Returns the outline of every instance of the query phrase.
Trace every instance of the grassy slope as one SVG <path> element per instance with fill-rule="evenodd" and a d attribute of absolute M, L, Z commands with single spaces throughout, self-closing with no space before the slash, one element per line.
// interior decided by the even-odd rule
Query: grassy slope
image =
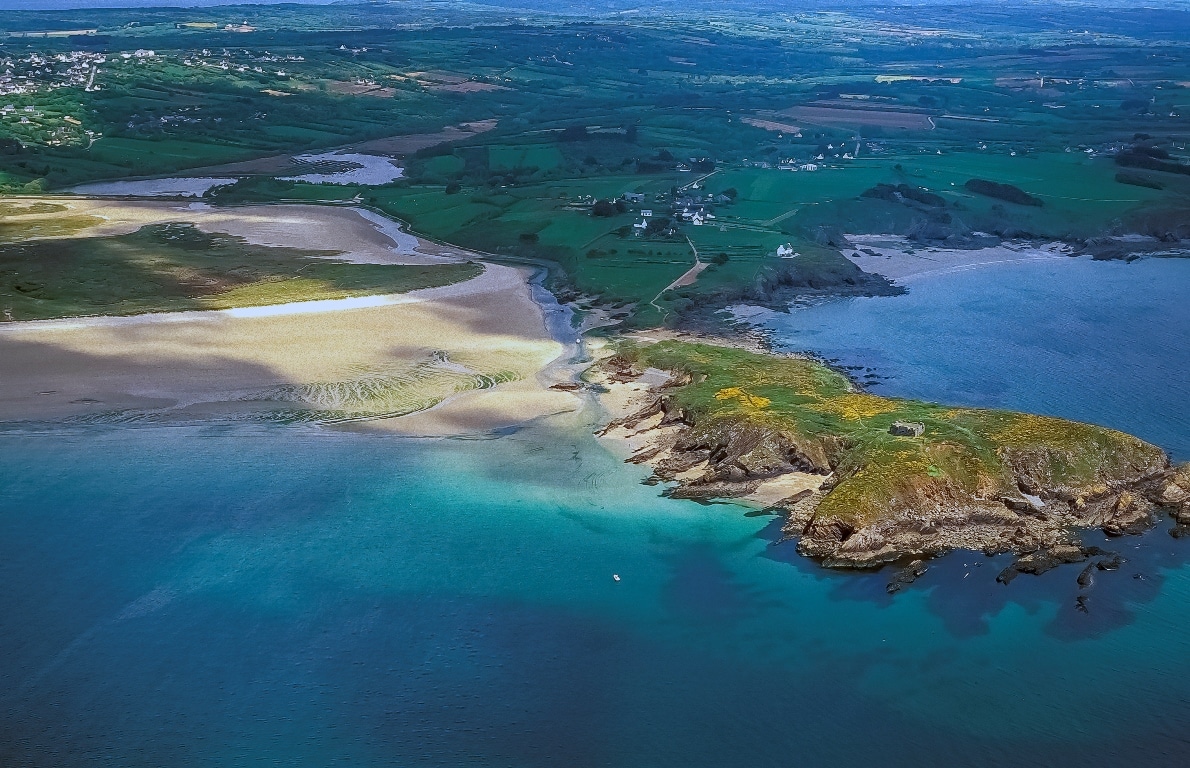
<path fill-rule="evenodd" d="M 16 321 L 90 315 L 124 315 L 158 311 L 216 309 L 409 291 L 459 282 L 478 275 L 482 269 L 476 264 L 429 266 L 356 265 L 320 258 L 331 254 L 252 245 L 239 238 L 203 233 L 188 224 L 149 225 L 132 234 L 108 237 L 34 240 L 0 245 L 0 308 L 8 309 Z"/>
<path fill-rule="evenodd" d="M 887 398 L 856 391 L 845 377 L 811 360 L 774 357 L 732 348 L 679 342 L 665 342 L 646 346 L 623 344 L 619 352 L 638 365 L 690 373 L 692 382 L 672 392 L 673 401 L 693 415 L 697 430 L 726 432 L 736 424 L 755 425 L 790 436 L 798 444 L 818 447 L 827 458 L 838 482 L 818 507 L 819 517 L 836 519 L 854 530 L 878 521 L 882 516 L 923 499 L 958 502 L 970 496 L 986 499 L 1019 495 L 1009 460 L 1028 454 L 1042 470 L 1034 477 L 1040 486 L 1069 489 L 1075 496 L 1101 488 L 1108 479 L 1119 477 L 1160 457 L 1160 450 L 1126 434 L 1104 428 L 1042 416 L 967 408 L 954 408 L 918 401 Z M 916 421 L 927 426 L 921 438 L 892 436 L 888 430 L 894 421 Z"/>

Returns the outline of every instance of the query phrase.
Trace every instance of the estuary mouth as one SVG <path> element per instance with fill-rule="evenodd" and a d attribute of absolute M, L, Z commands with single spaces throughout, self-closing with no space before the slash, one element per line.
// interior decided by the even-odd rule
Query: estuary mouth
<path fill-rule="evenodd" d="M 1190 765 L 1190 618 L 1190 99 L 1190 11 L 1186 0 L 1084 1 L 637 0 L 296 0 L 0 0 L 0 603 L 0 767 L 156 766 L 709 768 L 902 765 Z"/>

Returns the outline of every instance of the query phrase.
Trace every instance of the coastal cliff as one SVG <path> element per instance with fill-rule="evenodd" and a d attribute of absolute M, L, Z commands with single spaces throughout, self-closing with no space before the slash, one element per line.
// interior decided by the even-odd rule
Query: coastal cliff
<path fill-rule="evenodd" d="M 628 442 L 631 462 L 649 464 L 655 480 L 676 483 L 667 493 L 676 498 L 705 499 L 742 498 L 786 515 L 785 535 L 797 539 L 799 552 L 832 567 L 868 567 L 935 556 L 956 549 L 1018 554 L 1021 559 L 1001 577 L 1008 581 L 1018 572 L 1039 572 L 1062 562 L 1078 562 L 1101 552 L 1081 545 L 1078 530 L 1097 528 L 1112 536 L 1140 533 L 1154 526 L 1163 510 L 1177 517 L 1180 532 L 1190 525 L 1190 469 L 1172 469 L 1168 456 L 1156 447 L 1118 431 L 1054 418 L 880 397 L 856 390 L 846 377 L 814 361 L 707 344 L 667 341 L 651 344 L 621 343 L 587 377 L 605 390 L 614 417 L 601 434 Z"/>

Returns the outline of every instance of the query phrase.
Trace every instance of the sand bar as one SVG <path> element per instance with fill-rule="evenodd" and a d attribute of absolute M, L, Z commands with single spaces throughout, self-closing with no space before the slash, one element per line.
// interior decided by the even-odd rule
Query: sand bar
<path fill-rule="evenodd" d="M 482 276 L 462 283 L 385 298 L 369 306 L 316 308 L 288 305 L 280 311 L 244 313 L 233 311 L 162 313 L 148 316 L 0 324 L 0 422 L 24 422 L 123 414 L 147 414 L 179 419 L 239 418 L 280 406 L 290 408 L 386 412 L 402 404 L 437 405 L 425 414 L 365 421 L 366 427 L 429 435 L 481 432 L 580 407 L 580 400 L 572 394 L 548 389 L 550 368 L 564 351 L 547 333 L 541 308 L 532 301 L 525 270 L 488 264 Z"/>
<path fill-rule="evenodd" d="M 323 251 L 337 259 L 356 263 L 422 265 L 459 262 L 473 257 L 461 249 L 444 248 L 408 234 L 399 223 L 364 209 L 344 206 L 290 204 L 213 207 L 203 203 L 173 203 L 161 201 L 132 201 L 58 197 L 22 198 L 22 204 L 48 203 L 67 207 L 67 211 L 8 215 L 5 220 L 13 224 L 47 222 L 68 217 L 93 217 L 94 223 L 64 236 L 75 237 L 99 237 L 132 233 L 146 225 L 168 223 L 190 223 L 205 232 L 226 234 L 241 237 L 253 244 Z"/>

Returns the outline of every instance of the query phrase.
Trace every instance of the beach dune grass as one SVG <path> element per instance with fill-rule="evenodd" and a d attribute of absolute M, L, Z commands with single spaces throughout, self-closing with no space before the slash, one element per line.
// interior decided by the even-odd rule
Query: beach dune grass
<path fill-rule="evenodd" d="M 86 215 L 61 213 L 45 206 L 35 205 L 20 207 L 9 205 L 0 208 L 0 244 L 16 243 L 36 238 L 55 238 L 66 237 L 80 233 L 88 228 L 102 223 L 102 219 L 94 216 Z M 10 221 L 2 220 L 6 215 L 53 214 L 45 218 Z M 57 206 L 63 212 L 67 209 L 63 206 Z"/>
<path fill-rule="evenodd" d="M 453 358 L 444 350 L 431 350 L 410 359 L 364 369 L 351 379 L 285 385 L 260 392 L 252 400 L 293 403 L 297 408 L 288 414 L 295 420 L 315 420 L 323 422 L 354 421 L 396 417 L 428 409 L 453 395 L 474 390 L 490 389 L 501 384 L 521 380 L 522 374 L 515 370 L 493 369 L 489 361 L 481 359 L 471 360 L 466 354 L 459 356 L 477 367 L 472 367 Z"/>
<path fill-rule="evenodd" d="M 334 260 L 335 253 L 256 245 L 230 235 L 204 233 L 191 224 L 150 224 L 133 233 L 106 237 L 42 239 L 0 245 L 0 305 L 14 321 L 97 315 L 129 315 L 149 312 L 231 308 L 396 293 L 451 284 L 472 278 L 483 272 L 478 264 L 421 266 L 354 264 Z"/>

